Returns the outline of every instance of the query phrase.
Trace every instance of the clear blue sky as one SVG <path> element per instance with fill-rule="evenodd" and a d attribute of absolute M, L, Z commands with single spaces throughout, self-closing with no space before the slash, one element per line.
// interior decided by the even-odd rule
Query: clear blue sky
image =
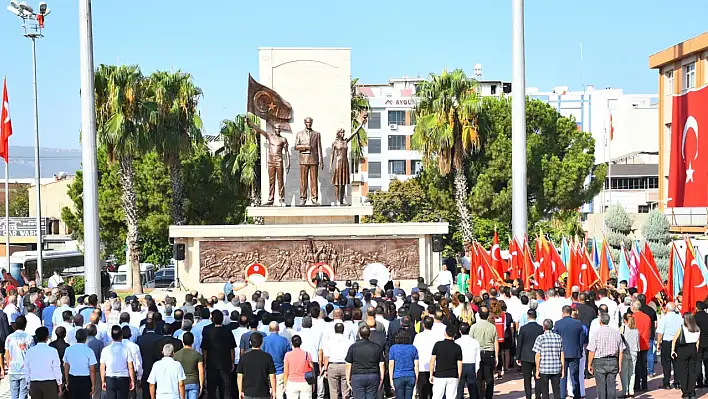
<path fill-rule="evenodd" d="M 284 46 L 352 47 L 352 75 L 367 83 L 385 82 L 390 77 L 426 75 L 444 68 L 463 68 L 471 74 L 474 63 L 484 64 L 484 79 L 511 80 L 511 8 L 509 0 L 435 2 L 389 0 L 344 2 L 318 0 L 294 1 L 100 0 L 93 1 L 95 63 L 139 63 L 144 74 L 172 68 L 192 73 L 205 94 L 200 106 L 207 133 L 217 133 L 220 121 L 245 111 L 247 73 L 258 73 L 257 47 Z M 567 85 L 574 89 L 582 88 L 579 43 L 583 43 L 585 84 L 623 88 L 629 93 L 656 93 L 657 85 L 656 72 L 648 69 L 648 55 L 706 31 L 707 1 L 691 2 L 689 8 L 661 0 L 526 0 L 526 84 L 547 90 L 556 85 Z M 78 0 L 48 0 L 52 13 L 47 19 L 45 37 L 38 42 L 38 60 L 41 142 L 43 147 L 78 148 L 80 123 L 78 13 Z M 5 0 L 0 0 L 0 75 L 7 74 L 14 131 L 10 145 L 33 145 L 31 42 L 22 36 L 21 20 L 5 10 Z M 35 7 L 39 1 L 29 0 Z"/>

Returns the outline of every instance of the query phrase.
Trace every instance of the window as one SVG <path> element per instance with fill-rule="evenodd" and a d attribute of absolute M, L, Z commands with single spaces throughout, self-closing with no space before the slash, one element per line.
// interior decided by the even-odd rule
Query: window
<path fill-rule="evenodd" d="M 649 213 L 651 208 L 650 205 L 639 205 L 638 208 L 638 213 Z"/>
<path fill-rule="evenodd" d="M 392 124 L 401 125 L 405 125 L 405 111 L 400 110 L 402 111 L 388 111 L 388 121 L 389 125 Z"/>
<path fill-rule="evenodd" d="M 617 189 L 620 190 L 635 190 L 658 189 L 658 177 L 613 177 L 611 184 L 613 190 Z M 608 182 L 606 179 L 605 185 L 605 189 L 609 188 Z"/>
<path fill-rule="evenodd" d="M 491 85 L 490 88 L 490 94 L 492 95 L 496 95 L 497 85 Z"/>
<path fill-rule="evenodd" d="M 381 162 L 369 162 L 369 166 L 368 175 L 369 178 L 381 178 Z"/>
<path fill-rule="evenodd" d="M 647 188 L 652 189 L 658 189 L 658 184 L 659 180 L 658 177 L 649 177 L 648 180 L 648 184 Z"/>
<path fill-rule="evenodd" d="M 410 125 L 413 126 L 416 124 L 416 117 L 415 110 L 413 110 L 409 112 L 410 116 Z"/>
<path fill-rule="evenodd" d="M 422 161 L 420 160 L 413 160 L 412 163 L 412 170 L 413 174 L 419 174 L 422 170 Z"/>
<path fill-rule="evenodd" d="M 370 138 L 372 137 L 368 138 L 368 153 L 371 154 L 381 154 L 381 138 Z"/>
<path fill-rule="evenodd" d="M 666 86 L 664 90 L 664 93 L 668 95 L 674 94 L 674 70 L 670 70 L 665 73 L 666 81 Z"/>
<path fill-rule="evenodd" d="M 400 175 L 405 175 L 406 173 L 406 161 L 404 160 L 390 160 L 388 163 L 388 170 L 389 174 Z"/>
<path fill-rule="evenodd" d="M 695 67 L 695 62 L 688 64 L 684 67 L 685 72 L 684 75 L 684 90 L 692 89 L 695 88 L 695 81 L 696 75 Z"/>
<path fill-rule="evenodd" d="M 381 129 L 381 113 L 379 112 L 370 112 L 368 117 L 367 128 L 370 129 Z"/>
<path fill-rule="evenodd" d="M 368 192 L 370 193 L 374 193 L 377 192 L 382 191 L 382 187 L 380 186 L 369 186 Z"/>
<path fill-rule="evenodd" d="M 406 148 L 406 136 L 402 135 L 389 135 L 388 138 L 388 149 L 389 151 L 396 150 L 405 150 Z"/>

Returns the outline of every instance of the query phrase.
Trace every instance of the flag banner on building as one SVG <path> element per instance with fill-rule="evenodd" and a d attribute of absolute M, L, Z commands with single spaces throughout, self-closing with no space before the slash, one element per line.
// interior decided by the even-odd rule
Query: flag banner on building
<path fill-rule="evenodd" d="M 8 139 L 12 134 L 12 126 L 9 108 L 9 104 L 6 80 L 4 77 L 3 82 L 2 107 L 0 111 L 0 155 L 5 161 L 7 164 L 9 157 L 9 150 Z"/>
<path fill-rule="evenodd" d="M 289 102 L 285 101 L 277 92 L 259 83 L 249 74 L 247 106 L 247 111 L 265 120 L 274 127 L 278 123 L 282 129 L 290 131 L 291 129 L 289 122 L 292 116 L 292 107 Z"/>
<path fill-rule="evenodd" d="M 671 301 L 675 300 L 677 294 L 681 292 L 684 278 L 684 267 L 675 244 L 673 242 L 669 258 L 667 285 L 667 293 Z"/>
<path fill-rule="evenodd" d="M 704 189 L 708 186 L 708 137 L 705 132 L 701 137 L 699 133 L 699 126 L 704 126 L 703 130 L 708 128 L 708 85 L 700 89 L 689 91 L 680 95 L 674 96 L 672 106 L 671 143 L 668 194 L 667 207 L 708 207 L 708 190 Z"/>

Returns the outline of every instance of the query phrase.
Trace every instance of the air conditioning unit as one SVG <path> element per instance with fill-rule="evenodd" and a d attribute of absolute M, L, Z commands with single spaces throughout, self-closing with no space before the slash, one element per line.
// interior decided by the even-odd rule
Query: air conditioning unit
<path fill-rule="evenodd" d="M 396 124 L 389 124 L 389 128 L 394 131 L 398 129 L 398 125 Z"/>

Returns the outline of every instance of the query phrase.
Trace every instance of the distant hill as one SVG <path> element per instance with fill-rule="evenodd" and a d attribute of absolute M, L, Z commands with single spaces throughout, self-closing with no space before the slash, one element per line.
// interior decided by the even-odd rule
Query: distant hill
<path fill-rule="evenodd" d="M 74 174 L 77 170 L 81 169 L 81 163 L 82 151 L 78 149 L 40 148 L 40 167 L 41 177 L 51 178 L 56 174 L 63 172 Z M 34 147 L 30 146 L 10 146 L 9 167 L 10 178 L 17 179 L 34 177 Z M 0 165 L 0 179 L 4 176 Z"/>

